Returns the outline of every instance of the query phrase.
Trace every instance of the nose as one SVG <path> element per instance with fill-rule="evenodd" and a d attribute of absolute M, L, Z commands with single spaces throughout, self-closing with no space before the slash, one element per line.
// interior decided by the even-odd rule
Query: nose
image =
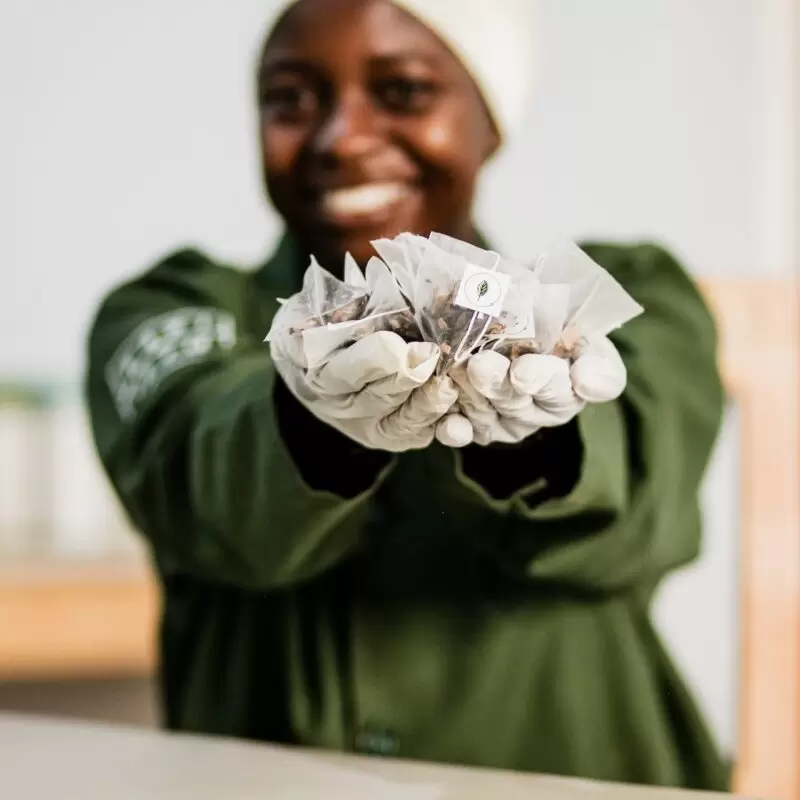
<path fill-rule="evenodd" d="M 316 132 L 313 142 L 314 152 L 319 156 L 337 162 L 357 159 L 369 154 L 378 146 L 381 140 L 375 112 L 366 98 L 354 93 L 339 98 L 330 113 Z"/>

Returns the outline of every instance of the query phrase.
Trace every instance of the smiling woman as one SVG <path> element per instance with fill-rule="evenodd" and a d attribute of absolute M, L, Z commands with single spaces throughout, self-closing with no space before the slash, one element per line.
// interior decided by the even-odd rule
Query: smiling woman
<path fill-rule="evenodd" d="M 652 628 L 648 606 L 662 577 L 696 557 L 700 539 L 699 487 L 723 415 L 714 323 L 695 286 L 672 256 L 654 245 L 586 244 L 585 249 L 647 310 L 594 351 L 597 374 L 620 376 L 621 397 L 587 407 L 579 400 L 578 360 L 526 353 L 529 365 L 551 365 L 540 393 L 565 394 L 575 413 L 516 431 L 515 445 L 471 445 L 459 451 L 433 443 L 432 429 L 462 394 L 451 383 L 449 404 L 436 406 L 449 379 L 427 381 L 408 395 L 404 429 L 389 446 L 361 446 L 297 402 L 279 375 L 264 340 L 279 301 L 299 290 L 310 253 L 335 271 L 349 250 L 362 265 L 372 255 L 371 238 L 436 231 L 480 244 L 472 213 L 480 169 L 514 131 L 532 74 L 530 0 L 301 0 L 279 4 L 283 13 L 267 32 L 258 71 L 263 169 L 269 195 L 288 229 L 275 254 L 254 274 L 216 263 L 198 251 L 180 251 L 109 294 L 91 326 L 87 387 L 95 441 L 106 471 L 134 523 L 151 545 L 164 593 L 160 672 L 168 727 L 336 749 L 611 780 L 712 789 L 725 788 L 727 775 L 693 700 Z M 335 354 L 354 363 L 353 391 L 391 401 L 412 372 L 420 344 L 382 330 Z M 350 397 L 323 369 L 301 381 L 320 404 Z M 477 299 L 496 301 L 491 285 L 472 286 Z M 396 415 L 367 420 L 383 435 Z M 434 345 L 427 361 L 434 368 L 445 350 Z"/>
<path fill-rule="evenodd" d="M 500 145 L 499 119 L 505 125 L 507 116 L 489 109 L 471 73 L 441 38 L 399 4 L 308 0 L 291 6 L 268 37 L 259 71 L 262 155 L 266 182 L 273 204 L 302 244 L 335 268 L 347 250 L 363 263 L 373 254 L 368 241 L 408 231 L 446 233 L 465 240 L 476 240 L 472 214 L 476 179 L 482 166 Z M 527 83 L 527 74 L 510 75 L 505 93 L 519 94 Z M 493 53 L 483 51 L 479 56 L 486 63 L 478 72 L 492 71 Z"/>

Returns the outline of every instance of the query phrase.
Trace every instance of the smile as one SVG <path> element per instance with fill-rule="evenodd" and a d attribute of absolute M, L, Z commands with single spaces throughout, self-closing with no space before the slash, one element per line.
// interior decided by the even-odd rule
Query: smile
<path fill-rule="evenodd" d="M 407 185 L 395 182 L 376 182 L 350 187 L 326 191 L 321 197 L 320 207 L 323 215 L 330 220 L 344 225 L 361 219 L 374 218 L 390 212 L 410 195 L 410 191 Z"/>

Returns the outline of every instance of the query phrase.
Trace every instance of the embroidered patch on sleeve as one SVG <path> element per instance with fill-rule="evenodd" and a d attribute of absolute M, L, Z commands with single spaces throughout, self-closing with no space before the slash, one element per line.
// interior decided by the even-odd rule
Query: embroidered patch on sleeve
<path fill-rule="evenodd" d="M 126 420 L 133 418 L 144 401 L 170 376 L 189 364 L 197 363 L 212 353 L 231 349 L 236 344 L 236 325 L 234 317 L 229 313 L 218 309 L 191 307 L 176 310 L 145 320 L 123 341 L 106 366 L 106 381 L 120 417 Z"/>

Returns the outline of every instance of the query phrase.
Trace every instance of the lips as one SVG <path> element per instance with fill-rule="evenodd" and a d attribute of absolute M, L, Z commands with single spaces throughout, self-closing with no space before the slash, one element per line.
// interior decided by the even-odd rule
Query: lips
<path fill-rule="evenodd" d="M 413 196 L 413 190 L 408 184 L 397 182 L 370 182 L 344 188 L 328 189 L 320 194 L 318 200 L 318 208 L 321 215 L 329 222 L 345 227 L 349 227 L 362 223 L 379 223 L 389 218 L 403 206 Z"/>

